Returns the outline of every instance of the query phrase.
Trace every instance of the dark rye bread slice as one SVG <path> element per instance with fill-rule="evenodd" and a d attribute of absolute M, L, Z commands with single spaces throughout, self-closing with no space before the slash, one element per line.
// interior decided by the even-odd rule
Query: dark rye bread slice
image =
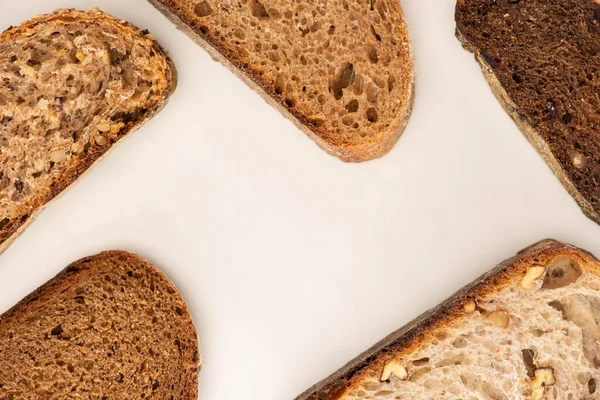
<path fill-rule="evenodd" d="M 204 0 L 149 0 L 163 13 L 194 40 L 209 52 L 211 56 L 225 65 L 294 123 L 323 149 L 345 161 L 359 162 L 379 157 L 387 153 L 397 141 L 406 126 L 412 107 L 414 73 L 409 35 L 398 0 L 370 0 L 293 2 L 285 0 L 236 0 L 232 1 Z"/>
<path fill-rule="evenodd" d="M 600 320 L 600 263 L 587 252 L 550 240 L 546 240 L 522 251 L 461 290 L 444 302 L 386 338 L 348 364 L 336 373 L 299 396 L 297 400 L 371 399 L 384 400 L 443 400 L 584 399 L 598 399 L 597 385 L 600 375 Z"/>
<path fill-rule="evenodd" d="M 59 10 L 52 14 L 39 16 L 7 30 L 0 37 L 0 253 L 25 228 L 49 201 L 56 197 L 75 181 L 121 139 L 155 114 L 166 102 L 176 85 L 175 69 L 163 50 L 147 31 L 141 31 L 128 23 L 96 10 L 85 12 L 70 10 Z"/>
<path fill-rule="evenodd" d="M 594 0 L 458 0 L 456 7 L 456 33 L 465 48 L 474 53 L 495 95 L 528 139 L 536 148 L 588 217 L 600 223 L 600 33 L 600 5 Z"/>
<path fill-rule="evenodd" d="M 121 251 L 109 251 L 74 262 L 54 278 L 25 298 L 0 317 L 0 399 L 113 399 L 169 399 L 196 400 L 198 395 L 198 372 L 200 365 L 197 334 L 185 302 L 171 281 L 160 271 L 147 261 L 135 255 Z"/>

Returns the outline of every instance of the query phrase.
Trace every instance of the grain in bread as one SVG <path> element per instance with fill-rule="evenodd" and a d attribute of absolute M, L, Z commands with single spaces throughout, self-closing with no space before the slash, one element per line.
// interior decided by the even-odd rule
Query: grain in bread
<path fill-rule="evenodd" d="M 358 357 L 332 376 L 301 395 L 297 400 L 356 400 L 360 399 L 397 400 L 493 399 L 498 400 L 529 399 L 535 400 L 598 399 L 597 384 L 600 378 L 600 263 L 586 252 L 554 241 L 545 241 L 523 251 L 463 289 L 439 306 L 421 316 Z"/>
<path fill-rule="evenodd" d="M 459 0 L 456 5 L 456 34 L 466 49 L 474 53 L 495 95 L 528 139 L 536 148 L 588 217 L 600 224 L 600 117 L 598 113 L 600 106 L 600 89 L 598 65 L 600 61 L 600 2 L 593 0 Z"/>
<path fill-rule="evenodd" d="M 200 362 L 197 335 L 185 302 L 175 287 L 164 274 L 147 261 L 135 255 L 121 251 L 110 251 L 82 259 L 70 265 L 53 279 L 32 293 L 0 317 L 0 399 L 22 400 L 57 399 L 169 399 L 196 400 L 198 395 L 197 379 Z"/>
<path fill-rule="evenodd" d="M 399 138 L 408 120 L 412 106 L 414 74 L 408 30 L 398 1 L 380 0 L 297 2 L 278 0 L 240 0 L 228 1 L 206 0 L 149 0 L 162 12 L 209 52 L 212 56 L 226 65 L 268 101 L 290 119 L 322 148 L 345 161 L 364 161 L 382 156 L 390 150 Z"/>
<path fill-rule="evenodd" d="M 175 87 L 176 77 L 174 67 L 164 52 L 151 35 L 134 27 L 128 23 L 94 9 L 89 12 L 62 10 L 24 22 L 19 26 L 10 28 L 0 35 L 0 174 L 0 252 L 4 249 L 47 203 L 58 195 L 76 180 L 122 138 L 156 113 L 164 104 Z"/>

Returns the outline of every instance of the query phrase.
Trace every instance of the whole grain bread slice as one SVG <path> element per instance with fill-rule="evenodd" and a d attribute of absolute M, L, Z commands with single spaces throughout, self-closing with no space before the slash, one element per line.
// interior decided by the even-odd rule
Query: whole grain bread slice
<path fill-rule="evenodd" d="M 458 0 L 455 15 L 457 36 L 467 50 L 474 53 L 495 95 L 526 137 L 535 147 L 588 217 L 600 224 L 600 111 L 600 89 L 598 65 L 600 61 L 600 2 L 593 0 L 530 0 L 526 1 L 512 0 Z"/>
<path fill-rule="evenodd" d="M 424 314 L 383 340 L 338 371 L 297 398 L 301 400 L 368 399 L 389 400 L 492 399 L 501 400 L 524 399 L 598 399 L 597 383 L 600 378 L 600 322 L 597 317 L 600 313 L 600 263 L 587 252 L 548 239 L 526 249 L 467 286 L 440 305 Z"/>
<path fill-rule="evenodd" d="M 0 399 L 48 399 L 52 398 L 121 399 L 140 399 L 147 398 L 196 400 L 198 395 L 198 371 L 201 364 L 196 331 L 185 302 L 171 281 L 160 271 L 147 261 L 135 255 L 121 251 L 109 251 L 74 262 L 55 277 L 0 316 Z"/>
<path fill-rule="evenodd" d="M 364 161 L 382 156 L 392 148 L 405 128 L 412 108 L 414 73 L 409 35 L 398 0 L 328 1 L 293 2 L 280 0 L 237 0 L 233 1 L 201 0 L 149 0 L 163 13 L 194 40 L 208 51 L 212 57 L 224 64 L 293 122 L 323 149 L 345 161 Z"/>
<path fill-rule="evenodd" d="M 52 14 L 36 17 L 0 34 L 0 163 L 0 252 L 4 250 L 47 204 L 74 182 L 120 140 L 155 114 L 166 102 L 176 85 L 176 71 L 171 61 L 150 34 L 94 8 L 89 12 L 70 10 L 59 10 Z"/>

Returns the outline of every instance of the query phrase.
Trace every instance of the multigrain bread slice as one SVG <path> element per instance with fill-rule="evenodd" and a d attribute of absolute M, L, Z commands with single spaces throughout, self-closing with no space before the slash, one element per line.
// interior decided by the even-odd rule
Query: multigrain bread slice
<path fill-rule="evenodd" d="M 135 255 L 121 251 L 109 251 L 74 262 L 54 278 L 25 298 L 0 317 L 0 399 L 121 399 L 171 399 L 196 400 L 198 395 L 198 372 L 200 365 L 197 335 L 185 302 L 171 281 L 160 271 L 147 261 Z"/>
<path fill-rule="evenodd" d="M 593 0 L 458 0 L 456 7 L 456 34 L 466 49 L 474 53 L 494 93 L 521 130 L 542 156 L 568 191 L 572 195 L 589 218 L 600 224 L 600 95 L 599 71 L 600 55 L 600 2 Z"/>
<path fill-rule="evenodd" d="M 371 399 L 424 400 L 436 399 L 495 400 L 532 399 L 598 399 L 597 386 L 600 374 L 600 263 L 587 252 L 548 239 L 524 250 L 460 291 L 444 302 L 386 338 L 333 375 L 301 395 L 297 400 Z"/>
<path fill-rule="evenodd" d="M 128 23 L 94 9 L 89 12 L 62 10 L 24 22 L 19 26 L 10 28 L 0 35 L 0 171 L 0 253 L 26 227 L 48 202 L 57 196 L 75 181 L 121 139 L 155 114 L 166 102 L 176 85 L 176 72 L 171 62 L 159 45 L 147 31 L 141 31 Z"/>
<path fill-rule="evenodd" d="M 150 0 L 159 10 L 209 52 L 211 56 L 228 67 L 293 122 L 323 149 L 345 161 L 359 162 L 379 157 L 387 153 L 397 141 L 406 126 L 412 108 L 414 73 L 409 35 L 398 0 L 323 1 L 295 2 L 279 0 Z"/>

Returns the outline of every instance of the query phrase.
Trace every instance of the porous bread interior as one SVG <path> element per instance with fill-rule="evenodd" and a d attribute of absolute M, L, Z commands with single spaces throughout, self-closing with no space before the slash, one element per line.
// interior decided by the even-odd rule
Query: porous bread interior
<path fill-rule="evenodd" d="M 246 74 L 304 125 L 330 146 L 347 148 L 376 146 L 379 141 L 387 142 L 374 154 L 345 155 L 346 159 L 354 161 L 379 156 L 388 151 L 400 134 L 411 108 L 413 77 L 412 58 L 407 28 L 398 2 L 387 0 L 371 0 L 303 2 L 239 0 L 226 1 L 158 0 L 193 28 L 216 49 Z"/>
<path fill-rule="evenodd" d="M 108 252 L 74 265 L 82 271 L 38 293 L 35 299 L 0 317 L 0 399 L 90 398 L 99 399 L 140 399 L 147 398 L 196 400 L 199 357 L 196 334 L 186 305 L 178 292 L 163 274 L 141 258 L 122 252 Z"/>
<path fill-rule="evenodd" d="M 592 0 L 532 0 L 526 1 L 500 0 L 494 1 L 462 0 L 457 2 L 456 11 L 457 31 L 466 48 L 479 56 L 483 64 L 488 65 L 494 84 L 499 83 L 503 92 L 514 109 L 511 115 L 530 140 L 537 148 L 588 216 L 600 223 L 600 159 L 598 130 L 600 126 L 599 70 L 600 54 L 600 2 Z"/>
<path fill-rule="evenodd" d="M 433 330 L 425 339 L 409 350 L 394 355 L 406 366 L 409 376 L 408 380 L 403 381 L 393 376 L 387 382 L 380 381 L 382 368 L 372 369 L 340 398 L 347 400 L 380 399 L 424 400 L 429 399 L 498 400 L 527 399 L 531 393 L 530 386 L 531 380 L 523 355 L 524 350 L 532 350 L 535 368 L 552 368 L 556 383 L 545 387 L 545 399 L 577 400 L 598 398 L 595 385 L 600 379 L 600 321 L 597 317 L 600 312 L 600 281 L 597 264 L 589 259 L 565 256 L 541 261 L 538 265 L 547 266 L 546 274 L 535 281 L 531 290 L 521 287 L 521 279 L 513 279 L 503 287 L 476 298 L 478 308 Z M 560 288 L 542 288 L 548 276 L 566 276 L 574 262 L 583 272 L 574 283 Z M 495 325 L 489 316 L 496 311 L 506 311 L 510 317 L 508 328 Z M 393 354 L 389 354 L 388 360 L 395 359 Z"/>
<path fill-rule="evenodd" d="M 0 37 L 0 171 L 0 230 L 41 205 L 53 197 L 52 186 L 73 172 L 78 164 L 83 163 L 89 152 L 96 148 L 109 146 L 127 131 L 127 124 L 138 123 L 151 110 L 164 100 L 166 91 L 170 90 L 170 67 L 163 54 L 159 53 L 152 38 L 109 15 L 93 10 L 87 13 L 64 9 L 50 16 L 42 16 L 3 33 Z"/>

